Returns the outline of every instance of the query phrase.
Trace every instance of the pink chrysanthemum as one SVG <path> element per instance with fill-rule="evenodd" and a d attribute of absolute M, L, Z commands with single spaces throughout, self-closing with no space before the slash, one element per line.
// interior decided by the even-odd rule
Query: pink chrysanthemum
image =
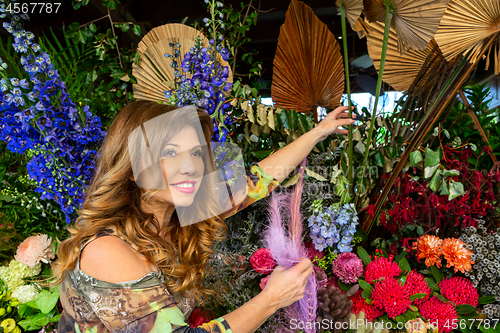
<path fill-rule="evenodd" d="M 359 277 L 363 275 L 363 265 L 362 260 L 355 254 L 350 252 L 346 252 L 338 255 L 336 259 L 332 262 L 332 268 L 333 274 L 339 278 L 342 282 L 347 283 L 356 283 Z"/>
<path fill-rule="evenodd" d="M 410 296 L 405 288 L 399 284 L 397 280 L 391 277 L 392 278 L 386 278 L 375 284 L 371 294 L 372 304 L 381 309 L 385 310 L 391 319 L 393 319 L 397 316 L 405 313 L 411 304 L 409 297 Z"/>
<path fill-rule="evenodd" d="M 363 311 L 365 312 L 365 319 L 371 322 L 375 319 L 383 315 L 384 311 L 376 307 L 372 304 L 368 304 L 362 297 L 362 290 L 357 291 L 352 297 L 350 297 L 353 303 L 351 310 L 352 313 L 357 314 Z"/>
<path fill-rule="evenodd" d="M 372 261 L 366 266 L 364 276 L 366 281 L 371 284 L 383 277 L 388 278 L 397 276 L 401 273 L 401 269 L 399 268 L 398 264 L 384 257 L 381 257 L 373 261 Z"/>
<path fill-rule="evenodd" d="M 428 300 L 431 293 L 431 289 L 428 285 L 423 275 L 413 270 L 408 275 L 404 286 L 410 296 L 419 293 L 424 293 L 428 295 L 423 298 L 414 300 L 412 304 L 417 306 Z"/>
<path fill-rule="evenodd" d="M 458 320 L 458 316 L 455 307 L 450 303 L 444 303 L 435 296 L 423 303 L 418 307 L 422 316 L 426 318 L 430 323 L 432 325 L 437 326 L 440 332 L 444 332 L 448 333 L 452 331 L 454 325 Z"/>
<path fill-rule="evenodd" d="M 313 265 L 314 274 L 315 274 L 317 282 L 318 289 L 321 288 L 327 288 L 328 278 L 326 274 L 319 266 Z M 321 276 L 321 278 L 318 277 Z"/>
<path fill-rule="evenodd" d="M 52 239 L 44 234 L 32 236 L 26 239 L 20 244 L 14 257 L 16 261 L 22 263 L 31 268 L 33 268 L 41 261 L 45 263 L 50 263 L 51 260 L 55 258 L 55 254 L 52 251 L 51 247 L 52 243 Z"/>
<path fill-rule="evenodd" d="M 447 299 L 453 302 L 457 305 L 469 304 L 477 307 L 479 296 L 477 291 L 474 287 L 471 281 L 465 278 L 459 277 L 454 277 L 442 280 L 438 285 L 441 290 L 441 294 Z"/>

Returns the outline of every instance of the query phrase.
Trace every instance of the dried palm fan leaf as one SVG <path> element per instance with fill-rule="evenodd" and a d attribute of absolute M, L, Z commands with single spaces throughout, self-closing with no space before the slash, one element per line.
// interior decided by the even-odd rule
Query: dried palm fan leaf
<path fill-rule="evenodd" d="M 371 31 L 372 29 L 369 23 L 365 19 L 360 17 L 355 23 L 353 29 L 355 31 L 358 33 L 359 38 L 363 38 L 367 36 Z"/>
<path fill-rule="evenodd" d="M 344 7 L 346 12 L 346 16 L 350 24 L 352 29 L 357 32 L 360 38 L 364 37 L 370 32 L 370 27 L 368 23 L 362 18 L 360 16 L 363 10 L 363 0 L 342 0 L 342 3 Z M 340 0 L 336 0 L 336 6 L 340 8 L 341 4 L 341 0 Z"/>
<path fill-rule="evenodd" d="M 180 43 L 180 57 L 178 61 L 179 68 L 183 56 L 188 53 L 195 43 L 195 37 L 202 38 L 203 46 L 209 47 L 209 40 L 199 31 L 183 24 L 174 24 L 168 24 L 157 27 L 148 32 L 139 43 L 137 50 L 140 56 L 138 64 L 133 63 L 133 69 L 132 73 L 137 80 L 137 84 L 133 85 L 134 98 L 155 101 L 168 101 L 164 96 L 166 91 L 174 88 L 174 68 L 171 67 L 171 60 L 165 57 L 166 53 L 174 53 L 170 43 Z M 226 63 L 219 54 L 218 59 L 222 66 L 230 66 Z M 232 83 L 232 75 L 230 72 L 228 81 Z M 191 73 L 182 73 L 189 77 Z"/>
<path fill-rule="evenodd" d="M 277 50 L 273 65 L 273 78 L 271 91 L 272 99 L 276 106 L 294 110 L 305 113 L 312 111 L 316 114 L 316 107 L 334 108 L 338 106 L 344 87 L 344 75 L 343 60 L 340 53 L 340 48 L 334 36 L 328 29 L 316 16 L 310 7 L 296 0 L 292 0 L 286 15 L 285 23 L 281 26 Z"/>
<path fill-rule="evenodd" d="M 490 38 L 496 39 L 487 51 L 487 55 L 489 60 L 489 54 L 492 48 L 494 49 L 495 63 L 495 74 L 500 73 L 500 61 L 499 57 L 500 39 L 500 0 L 451 0 L 442 20 L 437 32 L 435 38 L 444 55 L 448 60 L 460 54 L 465 54 L 472 50 L 469 60 L 474 63 L 480 58 L 479 55 L 484 54 L 483 49 Z"/>
<path fill-rule="evenodd" d="M 436 46 L 436 42 L 432 40 L 425 49 L 417 51 L 411 50 L 401 54 L 398 49 L 398 42 L 395 29 L 391 27 L 389 35 L 385 65 L 383 76 L 383 80 L 395 89 L 399 91 L 405 91 L 409 89 L 422 68 L 423 64 L 427 61 L 429 56 L 434 57 L 442 57 L 441 53 Z M 371 24 L 372 30 L 367 38 L 368 52 L 372 60 L 377 71 L 379 70 L 384 33 L 384 23 L 375 22 Z"/>
<path fill-rule="evenodd" d="M 390 13 L 394 15 L 390 25 L 394 27 L 398 40 L 398 51 L 403 52 L 409 49 L 416 50 L 421 50 L 426 48 L 438 29 L 441 19 L 445 12 L 449 0 L 392 0 Z M 373 22 L 378 21 L 385 22 L 385 10 L 384 3 L 387 0 L 364 0 L 364 14 L 369 22 Z"/>

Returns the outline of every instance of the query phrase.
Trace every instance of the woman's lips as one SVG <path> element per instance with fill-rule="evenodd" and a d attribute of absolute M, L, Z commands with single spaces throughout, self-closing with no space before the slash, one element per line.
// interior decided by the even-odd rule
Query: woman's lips
<path fill-rule="evenodd" d="M 196 181 L 184 181 L 186 182 L 181 182 L 173 184 L 170 185 L 180 192 L 189 194 L 193 192 L 194 194 Z"/>

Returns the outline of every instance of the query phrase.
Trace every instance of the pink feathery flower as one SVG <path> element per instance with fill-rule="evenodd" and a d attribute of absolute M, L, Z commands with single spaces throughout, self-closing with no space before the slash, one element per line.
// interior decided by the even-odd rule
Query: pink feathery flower
<path fill-rule="evenodd" d="M 49 263 L 53 259 L 55 258 L 55 254 L 52 251 L 51 247 L 52 243 L 52 239 L 44 234 L 32 236 L 26 239 L 20 244 L 14 257 L 16 261 L 22 263 L 31 268 L 33 268 L 41 261 L 45 263 Z"/>
<path fill-rule="evenodd" d="M 410 296 L 415 295 L 413 294 L 424 293 L 428 295 L 423 298 L 419 299 L 415 299 L 412 304 L 417 306 L 428 300 L 430 296 L 432 290 L 428 285 L 423 275 L 413 270 L 408 275 L 404 286 Z"/>
<path fill-rule="evenodd" d="M 399 284 L 397 280 L 391 277 L 390 278 L 386 278 L 375 284 L 371 294 L 372 304 L 377 307 L 386 311 L 389 317 L 393 319 L 397 316 L 405 313 L 411 304 L 410 296 L 405 288 Z"/>
<path fill-rule="evenodd" d="M 377 259 L 370 262 L 365 268 L 364 276 L 366 281 L 371 284 L 383 277 L 388 278 L 397 276 L 402 273 L 397 263 L 384 257 L 381 257 Z"/>
<path fill-rule="evenodd" d="M 465 278 L 455 276 L 451 278 L 442 280 L 438 285 L 441 290 L 441 294 L 447 299 L 453 302 L 457 305 L 462 305 L 467 304 L 472 305 L 476 307 L 478 304 L 479 295 L 476 289 L 471 281 Z"/>
<path fill-rule="evenodd" d="M 345 252 L 338 255 L 336 259 L 332 263 L 332 268 L 333 274 L 339 278 L 342 282 L 347 283 L 356 283 L 359 277 L 363 275 L 363 264 L 361 259 L 355 254 L 351 252 Z"/>
<path fill-rule="evenodd" d="M 444 332 L 448 333 L 453 330 L 453 323 L 458 321 L 458 316 L 455 308 L 450 302 L 444 303 L 435 296 L 433 297 L 421 304 L 418 308 L 422 316 L 428 320 L 431 325 L 437 326 L 440 332 Z"/>

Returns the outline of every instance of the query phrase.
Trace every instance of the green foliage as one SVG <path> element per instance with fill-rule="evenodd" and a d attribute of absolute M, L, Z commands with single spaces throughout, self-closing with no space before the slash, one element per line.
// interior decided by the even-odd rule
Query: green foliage
<path fill-rule="evenodd" d="M 50 290 L 42 290 L 36 300 L 35 300 L 19 305 L 18 313 L 21 318 L 24 318 L 18 323 L 24 330 L 39 330 L 43 327 L 52 323 L 57 323 L 61 316 L 56 305 L 59 298 L 59 285 Z"/>
<path fill-rule="evenodd" d="M 485 152 L 481 152 L 483 148 L 486 144 L 467 111 L 464 105 L 461 101 L 457 101 L 453 106 L 448 116 L 442 123 L 441 127 L 445 135 L 441 139 L 442 143 L 453 142 L 459 146 L 464 142 L 472 147 L 478 157 L 470 157 L 469 162 L 478 170 L 490 170 L 493 165 L 493 161 Z M 491 101 L 490 92 L 490 88 L 486 87 L 487 83 L 486 84 L 469 86 L 464 89 L 465 94 L 481 125 L 496 157 L 500 160 L 500 128 L 499 123 L 500 117 L 500 113 L 499 109 L 490 109 L 489 106 Z M 461 138 L 462 140 L 456 142 L 456 138 Z M 436 146 L 440 143 L 436 142 L 432 144 Z"/>

